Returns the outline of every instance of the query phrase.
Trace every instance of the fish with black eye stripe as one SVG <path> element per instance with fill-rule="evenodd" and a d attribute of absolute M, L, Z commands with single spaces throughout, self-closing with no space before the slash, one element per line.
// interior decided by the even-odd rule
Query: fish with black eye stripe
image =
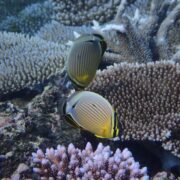
<path fill-rule="evenodd" d="M 82 130 L 93 134 L 97 137 L 104 138 L 111 138 L 118 137 L 119 133 L 119 124 L 118 120 L 117 115 L 110 103 L 106 99 L 99 95 L 95 93 L 87 91 L 78 91 L 73 94 L 69 97 L 62 97 L 60 103 L 61 102 L 60 108 L 60 112 L 64 114 L 65 119 L 73 126 Z M 66 65 L 66 74 L 65 78 L 72 83 L 75 89 L 82 89 L 88 86 L 92 81 L 95 76 L 97 70 L 100 63 L 101 63 L 104 52 L 106 51 L 107 45 L 104 39 L 101 35 L 95 34 L 87 34 L 81 36 L 75 40 L 71 48 L 68 55 Z"/>
<path fill-rule="evenodd" d="M 80 91 L 74 93 L 68 98 L 64 104 L 63 108 L 63 112 L 66 120 L 73 126 L 89 132 L 93 134 L 97 137 L 104 138 L 111 138 L 118 137 L 119 133 L 119 124 L 118 120 L 117 115 L 110 103 L 103 97 L 93 92 L 87 91 Z"/>
<path fill-rule="evenodd" d="M 69 78 L 75 87 L 75 88 L 82 89 L 86 87 L 91 83 L 94 78 L 99 65 L 101 63 L 104 52 L 106 51 L 107 45 L 104 39 L 101 35 L 97 34 L 86 34 L 81 36 L 74 41 L 72 46 L 69 51 L 67 58 L 66 67 L 66 71 Z"/>

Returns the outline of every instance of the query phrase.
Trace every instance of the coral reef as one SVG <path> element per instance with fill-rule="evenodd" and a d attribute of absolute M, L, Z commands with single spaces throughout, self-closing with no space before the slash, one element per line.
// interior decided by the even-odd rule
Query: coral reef
<path fill-rule="evenodd" d="M 20 163 L 26 163 L 29 167 L 30 163 L 29 158 L 32 152 L 36 150 L 39 147 L 43 148 L 47 146 L 51 147 L 52 146 L 59 143 L 67 146 L 68 144 L 73 142 L 76 146 L 80 147 L 84 145 L 84 141 L 77 130 L 72 128 L 67 123 L 60 124 L 59 117 L 57 113 L 57 105 L 55 92 L 50 90 L 43 95 L 36 96 L 26 107 L 23 103 L 21 106 L 17 106 L 17 101 L 14 100 L 14 104 L 6 102 L 0 103 L 0 166 L 0 180 L 4 177 L 10 177 L 11 173 L 18 174 L 14 172 Z M 33 177 L 29 175 L 28 177 Z"/>
<path fill-rule="evenodd" d="M 172 61 L 163 61 L 161 62 L 142 64 L 131 64 L 125 63 L 115 64 L 102 71 L 99 71 L 95 79 L 87 90 L 93 91 L 100 94 L 109 100 L 110 103 L 113 104 L 119 115 L 119 121 L 122 127 L 121 140 L 128 140 L 132 139 L 137 140 L 151 140 L 164 142 L 162 146 L 166 149 L 171 150 L 176 156 L 180 157 L 180 148 L 179 135 L 178 133 L 180 129 L 180 79 L 180 66 Z"/>
<path fill-rule="evenodd" d="M 120 31 L 116 29 L 116 31 L 112 30 L 111 28 L 107 31 L 103 31 L 104 35 L 107 40 L 108 44 L 111 44 L 115 47 L 116 54 L 105 52 L 105 62 L 110 64 L 113 62 L 117 62 L 117 60 L 123 61 L 134 62 L 132 61 L 141 62 L 147 62 L 160 59 L 164 57 L 169 57 L 169 55 L 165 55 L 165 53 L 162 53 L 162 49 L 158 39 L 162 39 L 162 34 L 164 34 L 164 39 L 167 39 L 167 35 L 169 30 L 172 25 L 174 19 L 174 23 L 175 23 L 179 15 L 178 13 L 179 5 L 177 1 L 170 2 L 158 3 L 155 1 L 153 1 L 149 4 L 146 0 L 142 2 L 138 0 L 133 3 L 128 2 L 124 0 L 121 3 L 118 9 L 118 11 L 113 22 L 119 24 L 120 22 L 124 29 L 124 31 Z M 94 32 L 90 27 L 84 26 L 75 27 L 69 26 L 65 26 L 56 22 L 53 22 L 43 27 L 36 35 L 46 40 L 51 41 L 62 43 L 67 43 L 68 39 L 73 41 L 73 31 L 76 31 L 80 33 L 89 32 Z M 37 22 L 42 22 L 41 18 L 43 17 L 45 22 L 47 17 L 42 14 L 48 10 L 42 10 L 41 4 L 35 4 L 28 7 L 21 11 L 22 15 L 19 15 L 25 20 L 33 27 L 33 23 L 30 19 L 26 18 L 26 14 L 33 12 L 30 10 L 35 10 L 37 15 L 40 14 L 40 19 L 36 17 Z M 49 7 L 56 2 L 60 6 L 66 2 L 58 1 L 60 2 L 44 1 L 43 5 Z M 173 56 L 173 60 L 178 61 L 179 59 L 179 51 Z M 23 21 L 17 21 L 22 25 L 25 30 L 26 28 L 26 23 Z M 161 29 L 165 29 L 166 28 L 166 33 L 162 33 Z M 169 51 L 168 44 L 166 43 L 167 52 Z M 149 17 L 146 11 L 147 8 L 150 14 Z M 158 15 L 163 17 L 158 21 Z M 47 75 L 55 75 L 55 72 L 51 73 Z M 16 20 L 12 17 L 8 17 L 14 21 Z M 170 16 L 166 16 L 167 12 L 169 12 Z M 23 88 L 25 86 L 21 86 L 18 90 Z M 38 31 L 35 27 L 34 32 Z M 117 40 L 114 43 L 114 37 Z M 72 5 L 71 1 L 67 2 Z M 118 5 L 114 1 L 114 5 Z M 100 27 L 100 31 L 104 28 Z M 161 25 L 166 27 L 164 28 L 162 28 Z M 56 58 L 62 58 L 62 56 Z M 16 82 L 20 84 L 22 82 Z M 158 38 L 153 38 L 156 36 Z M 14 90 L 12 88 L 11 92 Z M 92 1 L 93 8 L 94 6 Z M 154 40 L 157 39 L 157 42 Z M 111 45 L 109 45 L 110 49 Z M 164 25 L 169 24 L 166 26 Z"/>
<path fill-rule="evenodd" d="M 173 174 L 165 172 L 159 172 L 151 179 L 154 180 L 163 180 L 161 179 L 166 180 L 164 179 L 173 180 L 179 180 L 180 178 L 176 178 Z"/>
<path fill-rule="evenodd" d="M 152 146 L 148 146 L 151 152 L 151 156 L 141 154 L 137 161 L 141 161 L 152 159 L 161 165 L 150 173 L 153 164 L 148 163 L 142 166 L 147 166 L 151 177 L 158 172 L 154 179 L 176 179 L 177 174 L 172 174 L 168 172 L 158 173 L 160 171 L 167 171 L 166 164 L 174 164 L 173 159 L 177 162 L 180 156 L 180 71 L 179 63 L 180 59 L 180 19 L 180 0 L 172 0 L 101 0 L 97 1 L 92 0 L 84 1 L 80 0 L 75 3 L 71 0 L 37 0 L 18 0 L 0 0 L 0 30 L 19 32 L 24 34 L 0 32 L 0 97 L 16 91 L 31 87 L 37 84 L 52 80 L 57 75 L 61 74 L 65 63 L 66 53 L 72 40 L 76 37 L 77 33 L 81 34 L 94 32 L 101 33 L 107 41 L 109 49 L 105 52 L 103 64 L 99 67 L 103 70 L 98 72 L 95 79 L 87 89 L 101 94 L 110 101 L 118 112 L 121 126 L 120 137 L 122 141 L 116 142 L 107 140 L 101 141 L 111 145 L 111 148 L 127 147 L 127 142 L 136 142 L 145 146 L 145 141 L 155 143 L 161 150 L 156 158 L 152 155 L 155 151 Z M 57 107 L 59 95 L 65 95 L 58 87 L 44 88 L 43 93 L 27 101 L 21 94 L 21 100 L 17 99 L 0 103 L 0 178 L 9 177 L 14 172 L 11 178 L 24 179 L 23 171 L 28 171 L 30 164 L 29 158 L 32 152 L 39 148 L 52 147 L 56 144 L 62 144 L 66 146 L 71 142 L 81 149 L 74 149 L 82 154 L 86 149 L 81 151 L 86 143 L 87 138 L 82 137 L 79 130 L 72 128 L 62 120 Z M 172 154 L 163 160 L 165 152 Z M 47 154 L 54 155 L 51 148 Z M 111 66 L 114 62 L 119 63 L 106 68 L 107 64 Z M 27 178 L 35 178 L 28 174 Z M 46 165 L 47 161 L 40 161 Z M 91 150 L 92 156 L 96 153 Z M 91 27 L 92 20 L 95 25 Z M 131 150 L 136 149 L 135 144 Z M 54 163 L 50 157 L 49 162 Z M 94 143 L 100 140 L 94 139 Z M 110 158 L 115 157 L 112 153 Z M 67 151 L 65 155 L 70 156 Z M 48 158 L 44 152 L 44 157 Z M 99 162 L 97 157 L 95 162 Z"/>
<path fill-rule="evenodd" d="M 52 6 L 50 2 L 48 1 L 43 2 L 45 3 L 39 3 L 33 4 L 29 6 L 28 6 L 19 13 L 17 17 L 18 23 L 17 25 L 20 30 L 20 32 L 29 34 L 33 34 L 39 30 L 44 24 L 48 23 L 51 19 L 50 20 L 50 16 L 52 13 Z"/>
<path fill-rule="evenodd" d="M 29 34 L 31 35 L 38 31 L 42 26 L 50 21 L 50 15 L 52 12 L 52 4 L 48 1 L 43 2 L 45 3 L 37 3 L 27 6 L 16 15 L 14 16 L 7 16 L 0 24 L 0 29 L 1 31 L 18 32 Z"/>
<path fill-rule="evenodd" d="M 32 86 L 36 84 L 40 83 L 49 78 L 53 75 L 60 73 L 64 66 L 65 46 L 50 42 L 47 42 L 37 37 L 29 37 L 21 34 L 13 33 L 0 32 L 0 62 L 1 66 L 0 67 L 0 95 L 2 95 L 10 92 L 17 91 L 23 88 Z"/>
<path fill-rule="evenodd" d="M 25 164 L 24 163 L 20 163 L 17 168 L 16 171 L 12 174 L 11 179 L 12 180 L 16 180 L 25 179 L 25 174 L 29 171 L 29 167 Z M 9 178 L 8 180 L 10 180 Z"/>
<path fill-rule="evenodd" d="M 75 148 L 73 144 L 70 144 L 67 149 L 63 146 L 59 145 L 58 144 L 57 149 L 49 148 L 51 149 L 46 149 L 46 154 L 40 149 L 37 150 L 37 152 L 32 154 L 32 159 L 35 165 L 34 166 L 33 171 L 39 175 L 43 179 L 64 179 L 62 178 L 71 179 L 128 179 L 135 178 L 144 180 L 149 179 L 147 172 L 147 168 L 145 167 L 140 169 L 140 165 L 136 162 L 132 156 L 131 152 L 127 149 L 125 149 L 121 152 L 118 148 L 114 154 L 113 154 L 109 146 L 103 146 L 101 142 L 97 148 L 94 152 L 90 143 L 87 143 L 85 149 L 81 151 L 79 148 Z"/>
<path fill-rule="evenodd" d="M 20 12 L 23 8 L 32 3 L 44 1 L 42 0 L 18 0 L 20 1 L 14 0 L 1 0 L 0 3 L 0 21 L 6 17 L 9 16 L 13 16 L 18 14 L 18 12 Z"/>
<path fill-rule="evenodd" d="M 180 19 L 178 19 L 172 28 L 171 27 L 168 33 L 169 41 L 169 46 L 171 47 L 172 53 L 175 53 L 180 50 L 179 41 L 180 43 L 180 35 L 179 31 L 180 27 Z"/>
<path fill-rule="evenodd" d="M 52 19 L 53 19 L 62 23 L 66 25 L 80 25 L 85 24 L 92 21 L 92 20 L 96 20 L 100 22 L 100 23 L 104 23 L 108 21 L 112 20 L 116 13 L 117 6 L 119 5 L 119 1 L 117 0 L 110 0 L 112 1 L 104 0 L 97 1 L 91 0 L 86 0 L 84 1 L 80 0 L 76 3 L 73 2 L 75 1 L 69 0 L 63 0 L 65 1 L 59 0 L 51 0 L 51 1 L 53 5 L 54 15 L 53 13 Z"/>
<path fill-rule="evenodd" d="M 139 62 L 141 63 L 154 61 L 164 59 L 170 59 L 174 52 L 173 42 L 175 38 L 169 38 L 169 31 L 173 29 L 173 26 L 177 24 L 180 12 L 180 3 L 177 1 L 154 1 L 156 0 L 148 1 L 146 0 L 142 1 L 138 0 L 132 3 L 126 0 L 122 0 L 117 13 L 114 19 L 113 24 L 120 25 L 124 27 L 124 31 L 121 31 L 120 28 L 113 29 L 112 25 L 110 26 L 111 23 L 100 26 L 97 25 L 93 27 L 106 38 L 110 48 L 114 51 L 122 55 L 129 62 Z M 176 31 L 177 33 L 173 35 L 178 37 L 179 31 L 176 27 Z"/>
<path fill-rule="evenodd" d="M 74 32 L 81 34 L 93 33 L 93 29 L 89 26 L 66 26 L 56 21 L 51 21 L 51 22 L 42 27 L 35 35 L 43 39 L 48 41 L 57 42 L 61 44 L 66 43 L 68 43 L 68 41 L 72 41 L 75 40 Z"/>

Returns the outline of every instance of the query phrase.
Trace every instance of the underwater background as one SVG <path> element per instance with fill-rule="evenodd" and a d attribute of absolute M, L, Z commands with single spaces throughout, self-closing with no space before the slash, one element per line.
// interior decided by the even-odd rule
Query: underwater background
<path fill-rule="evenodd" d="M 180 0 L 76 0 L 0 0 L 0 179 L 41 179 L 79 179 L 151 179 L 155 180 L 168 179 L 180 179 L 180 41 Z M 59 101 L 59 96 L 69 96 L 72 92 L 70 88 L 64 91 L 57 85 L 65 68 L 69 50 L 76 38 L 80 35 L 94 33 L 102 35 L 107 43 L 107 47 L 93 81 L 84 90 L 95 92 L 101 95 L 111 103 L 117 113 L 120 126 L 119 140 L 115 141 L 103 138 L 98 138 L 89 132 L 74 128 L 67 123 L 58 108 L 63 102 Z M 51 147 L 55 149 L 45 149 Z"/>

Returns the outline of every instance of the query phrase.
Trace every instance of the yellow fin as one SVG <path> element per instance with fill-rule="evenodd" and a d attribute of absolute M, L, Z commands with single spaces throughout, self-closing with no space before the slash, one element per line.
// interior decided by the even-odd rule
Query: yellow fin
<path fill-rule="evenodd" d="M 83 82 L 88 80 L 89 79 L 89 75 L 87 74 L 86 74 L 82 76 L 77 77 L 79 76 L 75 77 L 79 80 L 78 81 L 82 82 L 81 81 Z"/>
<path fill-rule="evenodd" d="M 99 135 L 94 135 L 98 138 L 107 138 Z"/>

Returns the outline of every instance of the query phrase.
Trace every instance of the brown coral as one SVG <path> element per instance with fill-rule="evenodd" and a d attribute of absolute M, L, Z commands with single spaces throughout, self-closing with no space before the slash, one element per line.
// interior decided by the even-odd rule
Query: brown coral
<path fill-rule="evenodd" d="M 121 138 L 123 140 L 128 140 L 132 139 L 137 140 L 143 140 L 147 139 L 149 140 L 166 142 L 167 141 L 173 144 L 170 149 L 175 155 L 180 156 L 179 143 L 174 143 L 169 141 L 175 139 L 179 140 L 176 135 L 180 128 L 180 70 L 180 66 L 171 61 L 161 62 L 143 64 L 131 64 L 125 63 L 115 64 L 102 71 L 99 71 L 95 79 L 87 90 L 93 91 L 102 95 L 110 101 L 118 112 L 119 116 L 119 120 L 122 127 Z"/>

